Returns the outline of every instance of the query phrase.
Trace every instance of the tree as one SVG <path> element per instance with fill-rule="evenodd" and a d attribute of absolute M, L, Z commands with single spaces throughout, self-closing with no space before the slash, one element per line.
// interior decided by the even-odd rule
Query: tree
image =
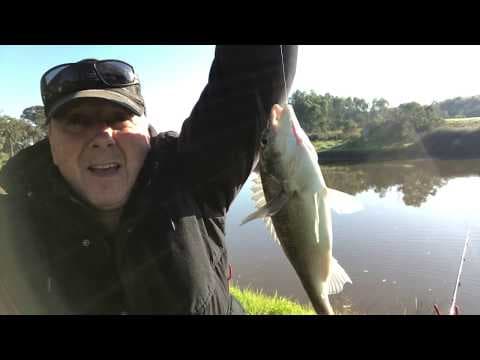
<path fill-rule="evenodd" d="M 19 119 L 31 121 L 34 124 L 38 126 L 44 126 L 46 121 L 46 115 L 45 117 L 44 107 L 39 105 L 35 105 L 37 106 L 32 106 L 24 109 Z"/>
<path fill-rule="evenodd" d="M 357 125 L 355 121 L 351 119 L 348 120 L 343 123 L 343 130 L 346 135 L 350 135 L 354 134 L 355 130 L 356 128 L 357 130 Z"/>
<path fill-rule="evenodd" d="M 323 96 L 311 91 L 309 93 L 298 90 L 292 95 L 291 100 L 301 126 L 302 126 L 309 136 L 327 139 L 331 136 L 337 136 L 340 131 L 342 138 L 357 133 L 357 128 L 361 128 L 364 140 L 375 139 L 379 141 L 411 141 L 416 139 L 419 134 L 424 133 L 442 124 L 441 118 L 444 111 L 439 103 L 424 106 L 414 102 L 402 104 L 395 108 L 390 108 L 387 100 L 383 98 L 377 98 L 373 99 L 371 106 L 363 99 L 354 97 L 345 98 L 333 96 L 327 93 Z M 476 100 L 480 101 L 480 97 L 471 100 L 471 109 L 475 108 L 474 104 Z"/>
<path fill-rule="evenodd" d="M 444 119 L 448 117 L 447 111 L 443 110 L 442 111 L 441 104 L 435 101 L 430 105 L 433 116 L 440 119 Z"/>
<path fill-rule="evenodd" d="M 333 115 L 331 117 L 334 123 L 341 126 L 342 123 L 344 119 L 345 113 L 345 109 L 346 101 L 342 98 L 338 97 L 334 97 L 332 103 L 332 112 L 329 114 Z"/>
<path fill-rule="evenodd" d="M 468 98 L 458 97 L 452 99 L 448 99 L 444 101 L 438 103 L 438 105 L 443 114 L 441 114 L 445 117 L 476 117 L 480 116 L 480 96 L 473 96 Z"/>
<path fill-rule="evenodd" d="M 11 157 L 23 149 L 43 139 L 47 135 L 41 127 L 24 120 L 15 118 L 8 116 L 0 116 L 0 152 L 6 154 Z"/>
<path fill-rule="evenodd" d="M 355 121 L 358 126 L 363 127 L 367 124 L 368 120 L 368 110 L 369 106 L 367 102 L 363 99 L 358 98 L 354 97 L 353 99 L 355 112 L 354 110 L 355 115 L 353 120 Z"/>
<path fill-rule="evenodd" d="M 401 121 L 410 123 L 410 125 L 416 133 L 422 133 L 430 130 L 439 125 L 440 116 L 435 111 L 433 105 L 423 106 L 415 102 L 410 103 L 402 104 L 399 107 L 401 117 Z"/>
<path fill-rule="evenodd" d="M 389 104 L 388 101 L 383 98 L 375 98 L 372 102 L 369 113 L 369 122 L 372 123 L 379 124 L 377 123 L 382 123 L 386 120 L 386 116 L 388 109 Z"/>
<path fill-rule="evenodd" d="M 300 124 L 307 133 L 311 133 L 324 127 L 325 113 L 325 105 L 313 91 L 308 94 L 298 90 L 292 95 L 291 99 L 292 105 L 298 118 Z"/>

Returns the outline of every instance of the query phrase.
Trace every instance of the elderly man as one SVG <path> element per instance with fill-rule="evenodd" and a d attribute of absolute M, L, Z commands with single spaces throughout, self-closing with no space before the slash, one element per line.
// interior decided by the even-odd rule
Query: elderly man
<path fill-rule="evenodd" d="M 0 313 L 33 314 L 239 314 L 244 312 L 228 290 L 228 261 L 225 243 L 225 215 L 255 165 L 260 137 L 273 104 L 285 102 L 285 92 L 293 82 L 297 56 L 297 46 L 267 46 L 217 46 L 207 84 L 191 114 L 185 121 L 179 135 L 169 132 L 157 135 L 147 121 L 139 80 L 132 66 L 121 61 L 88 59 L 75 63 L 59 65 L 47 71 L 41 79 L 41 91 L 48 124 L 48 138 L 24 150 L 9 160 L 0 173 L 0 184 L 8 194 L 0 196 Z"/>

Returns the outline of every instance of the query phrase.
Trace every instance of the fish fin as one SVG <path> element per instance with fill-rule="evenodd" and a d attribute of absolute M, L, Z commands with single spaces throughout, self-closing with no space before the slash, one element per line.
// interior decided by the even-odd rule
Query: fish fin
<path fill-rule="evenodd" d="M 252 174 L 252 182 L 251 191 L 254 193 L 261 191 L 263 194 L 263 189 L 261 181 L 260 173 L 256 171 L 255 170 Z"/>
<path fill-rule="evenodd" d="M 345 283 L 352 283 L 352 281 L 346 272 L 341 266 L 336 259 L 332 257 L 331 261 L 330 270 L 330 275 L 328 281 L 328 294 L 331 295 L 340 293 L 343 289 Z"/>
<path fill-rule="evenodd" d="M 242 225 L 252 220 L 259 218 L 270 217 L 274 215 L 283 208 L 283 206 L 287 203 L 288 199 L 288 195 L 282 191 L 278 196 L 269 203 L 264 205 L 254 212 L 252 213 L 243 220 L 241 224 Z M 257 206 L 262 203 L 262 200 L 265 201 L 264 199 L 257 200 Z"/>
<path fill-rule="evenodd" d="M 264 194 L 260 176 L 258 172 L 254 172 L 252 175 L 251 191 L 252 193 L 251 199 L 255 202 L 256 206 L 257 209 L 265 205 L 266 202 Z"/>
<path fill-rule="evenodd" d="M 272 219 L 271 217 L 265 217 L 264 220 L 265 223 L 268 231 L 273 240 L 279 245 L 281 245 L 275 230 Z"/>
<path fill-rule="evenodd" d="M 260 175 L 256 173 L 253 173 L 251 190 L 252 192 L 252 198 L 255 203 L 257 210 L 246 217 L 241 223 L 242 225 L 252 220 L 259 218 L 265 218 L 270 217 L 276 214 L 285 204 L 288 200 L 288 195 L 284 192 L 280 192 L 278 196 L 271 201 L 268 205 L 265 198 L 261 181 Z"/>
<path fill-rule="evenodd" d="M 268 212 L 268 208 L 265 206 L 263 207 L 262 207 L 256 211 L 248 215 L 240 224 L 241 225 L 243 225 L 248 222 L 258 218 L 263 218 L 267 216 Z"/>
<path fill-rule="evenodd" d="M 264 194 L 260 176 L 257 170 L 253 175 L 252 180 L 252 184 L 251 188 L 252 194 L 252 198 L 255 203 L 256 208 L 258 209 L 266 205 L 266 200 Z M 280 245 L 280 243 L 273 224 L 272 218 L 268 216 L 263 218 L 268 232 L 274 241 Z"/>
<path fill-rule="evenodd" d="M 255 165 L 252 170 L 252 172 L 258 175 L 260 172 L 260 162 L 258 159 Z"/>
<path fill-rule="evenodd" d="M 363 210 L 363 205 L 351 195 L 334 189 L 328 188 L 327 191 L 327 196 L 330 207 L 336 212 L 340 214 L 348 214 L 356 212 Z"/>
<path fill-rule="evenodd" d="M 265 196 L 264 195 L 263 188 L 260 176 L 260 174 L 256 172 L 254 172 L 252 176 L 251 189 L 252 194 L 251 197 L 255 204 L 256 209 L 260 209 L 261 207 L 265 206 L 266 202 Z"/>

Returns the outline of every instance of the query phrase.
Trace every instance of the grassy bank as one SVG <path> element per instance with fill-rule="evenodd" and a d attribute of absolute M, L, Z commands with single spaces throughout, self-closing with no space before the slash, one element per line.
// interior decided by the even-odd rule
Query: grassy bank
<path fill-rule="evenodd" d="M 446 124 L 446 128 L 465 129 L 476 129 L 480 128 L 480 117 L 472 117 L 470 118 L 453 118 L 445 119 Z"/>
<path fill-rule="evenodd" d="M 420 137 L 414 142 L 389 142 L 389 139 L 372 137 L 366 140 L 358 136 L 351 137 L 346 139 L 333 141 L 312 141 L 317 150 L 320 162 L 355 161 L 380 161 L 428 158 L 447 159 L 459 159 L 480 157 L 480 118 L 460 118 L 458 119 L 446 119 L 444 125 Z"/>
<path fill-rule="evenodd" d="M 316 314 L 312 307 L 303 305 L 285 297 L 279 296 L 276 294 L 272 296 L 263 293 L 263 291 L 249 288 L 242 289 L 237 285 L 230 285 L 230 291 L 241 304 L 244 308 L 248 315 L 316 315 Z M 340 311 L 334 308 L 335 313 L 339 315 L 348 315 L 355 314 L 351 311 L 351 307 L 347 305 Z"/>
<path fill-rule="evenodd" d="M 367 141 L 363 140 L 360 136 L 360 132 L 359 131 L 353 136 L 341 138 L 341 134 L 337 134 L 336 139 L 320 140 L 313 140 L 312 143 L 318 152 L 331 151 L 372 151 L 397 150 L 402 150 L 414 145 L 414 142 L 402 142 L 392 143 L 383 138 L 372 138 Z M 455 118 L 445 119 L 445 123 L 446 124 L 423 136 L 426 137 L 437 132 L 447 132 L 451 130 L 454 134 L 458 134 L 458 131 L 472 132 L 480 129 L 480 117 L 474 117 L 470 118 Z"/>
<path fill-rule="evenodd" d="M 310 307 L 306 307 L 291 300 L 277 295 L 271 296 L 265 294 L 260 290 L 255 290 L 247 288 L 245 289 L 241 289 L 237 286 L 233 285 L 229 288 L 232 294 L 241 304 L 249 315 L 315 315 L 314 310 Z"/>
<path fill-rule="evenodd" d="M 342 140 L 316 140 L 312 141 L 313 146 L 314 145 L 317 152 L 323 151 L 338 147 L 347 142 L 348 142 L 348 139 L 344 139 Z"/>

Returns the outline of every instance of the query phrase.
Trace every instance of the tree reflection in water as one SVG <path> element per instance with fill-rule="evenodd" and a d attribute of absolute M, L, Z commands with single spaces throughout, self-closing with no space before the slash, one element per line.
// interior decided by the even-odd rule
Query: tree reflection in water
<path fill-rule="evenodd" d="M 362 192 L 373 189 L 380 197 L 384 197 L 389 189 L 396 187 L 403 195 L 403 202 L 408 206 L 420 207 L 430 195 L 434 196 L 439 188 L 447 184 L 449 180 L 454 178 L 480 175 L 480 159 L 472 160 L 443 160 L 439 161 L 429 160 L 396 161 L 345 165 L 321 165 L 322 170 L 327 186 L 355 195 Z"/>

